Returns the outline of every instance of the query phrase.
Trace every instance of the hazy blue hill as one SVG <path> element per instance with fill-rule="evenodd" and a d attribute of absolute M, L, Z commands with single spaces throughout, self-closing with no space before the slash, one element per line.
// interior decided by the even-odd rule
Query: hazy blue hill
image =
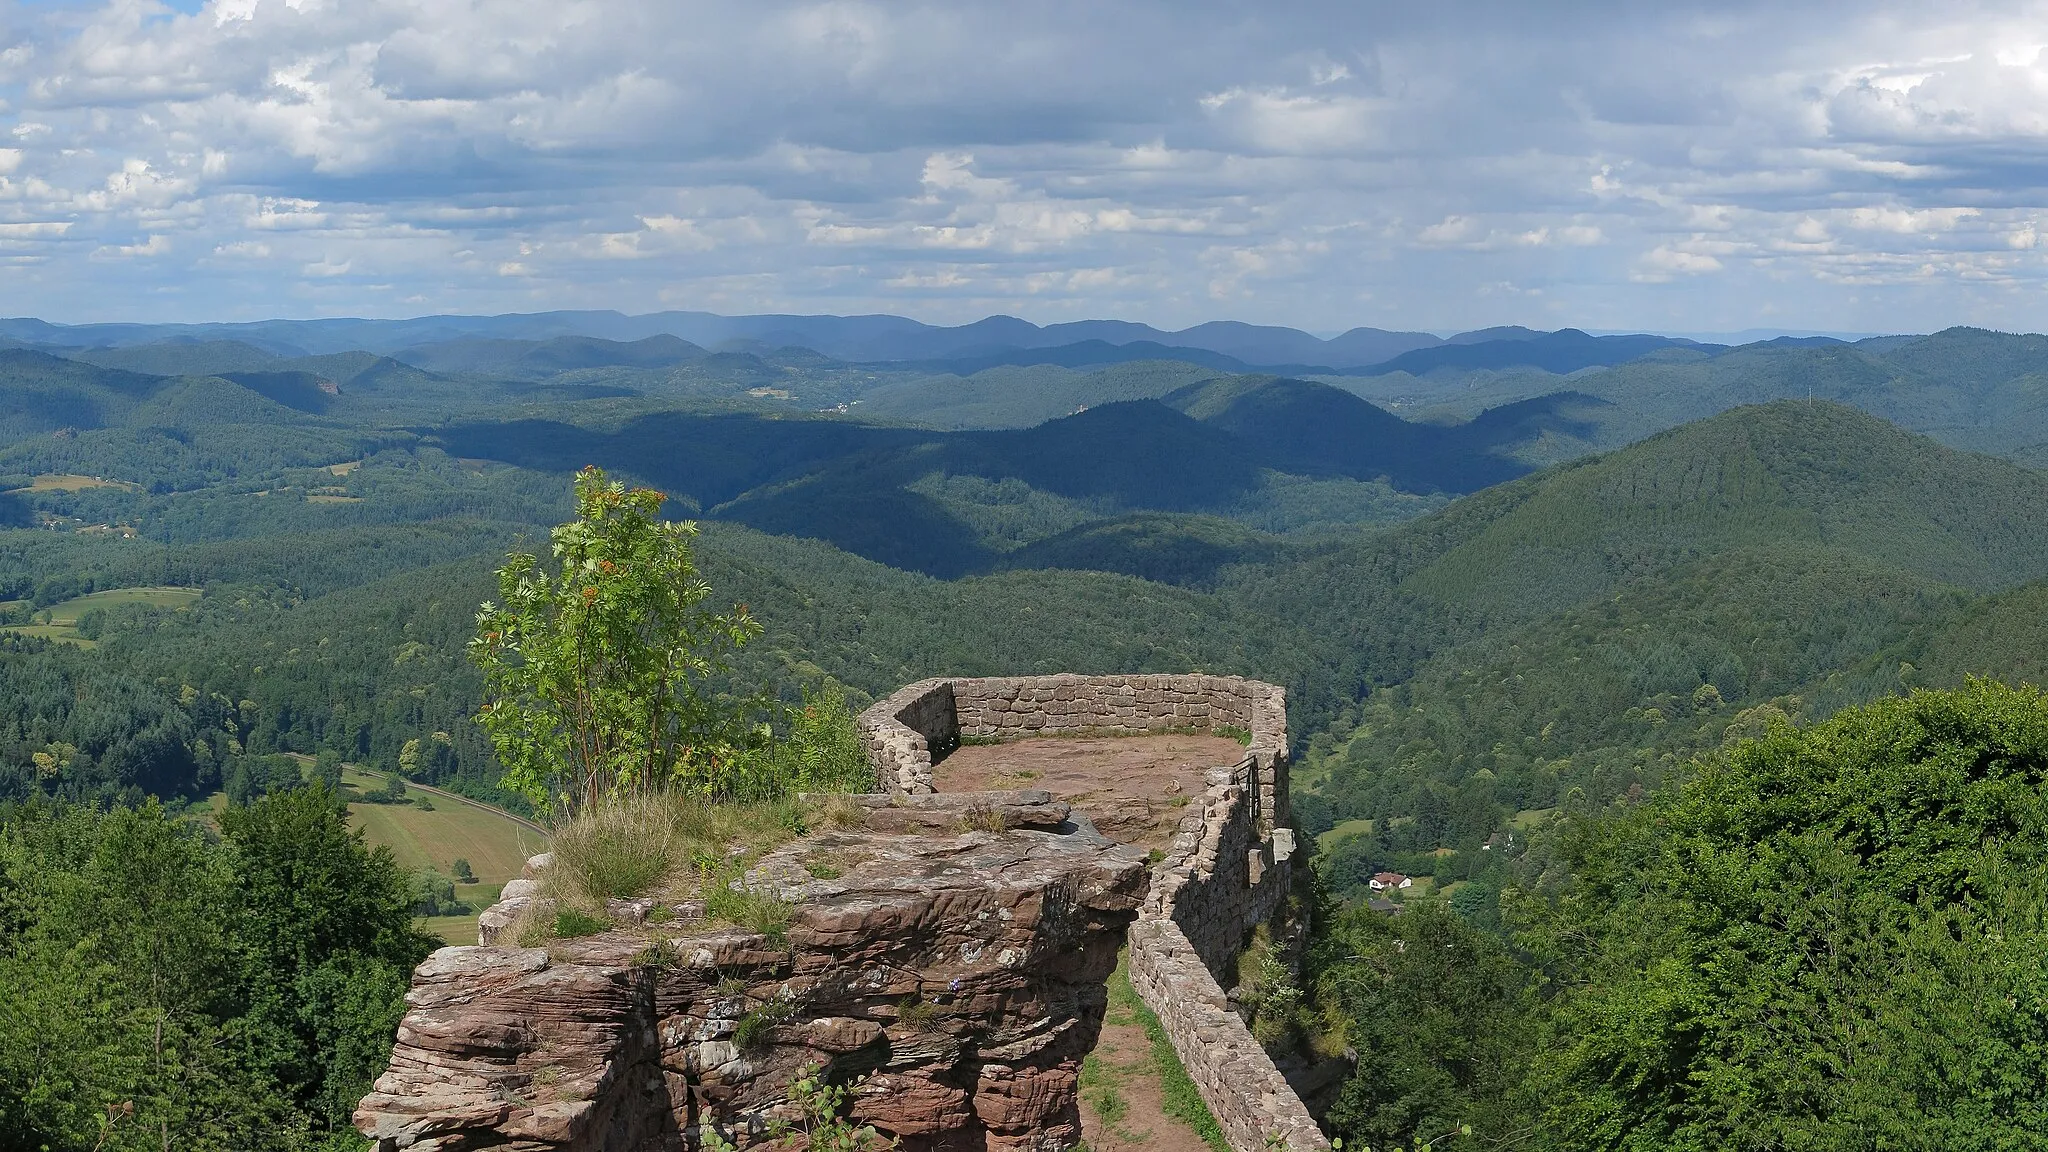
<path fill-rule="evenodd" d="M 1292 357 L 1298 361 L 1315 361 L 1345 367 L 1375 364 L 1414 349 L 1434 346 L 1442 341 L 1430 333 L 1381 330 L 1367 327 L 1358 327 L 1330 339 L 1319 355 Z"/>
<path fill-rule="evenodd" d="M 431 388 L 444 381 L 440 376 L 394 359 L 364 351 L 352 351 L 287 359 L 271 364 L 268 370 L 305 372 L 334 381 L 344 389 L 371 391 L 381 389 L 393 390 Z"/>
<path fill-rule="evenodd" d="M 283 358 L 276 353 L 242 341 L 228 340 L 211 341 L 180 339 L 121 347 L 84 349 L 66 352 L 65 357 L 104 367 L 167 376 L 199 376 L 264 370 Z"/>
<path fill-rule="evenodd" d="M 1446 339 L 1441 343 L 1452 345 L 1468 345 L 1500 341 L 1531 340 L 1550 334 L 1518 325 L 1505 325 L 1461 332 Z"/>
<path fill-rule="evenodd" d="M 701 361 L 711 355 L 696 345 L 664 333 L 628 343 L 583 336 L 558 336 L 544 341 L 473 337 L 416 346 L 398 353 L 394 358 L 419 368 L 442 373 L 496 374 L 518 379 L 540 379 L 570 370 L 611 367 L 659 368 Z"/>
<path fill-rule="evenodd" d="M 891 367 L 966 375 L 1001 366 L 1052 365 L 1077 368 L 1141 361 L 1175 360 L 1224 372 L 1243 372 L 1251 365 L 1225 354 L 1194 348 L 1169 346 L 1153 341 L 1136 341 L 1124 344 L 1112 344 L 1098 339 L 1050 347 L 1010 349 L 948 359 L 897 361 Z"/>
<path fill-rule="evenodd" d="M 1166 343 L 1218 352 L 1254 365 L 1325 364 L 1337 367 L 1351 367 L 1377 363 L 1413 349 L 1435 346 L 1442 341 L 1429 333 L 1388 331 L 1363 327 L 1355 328 L 1327 341 L 1295 329 L 1218 320 L 1172 333 Z"/>
<path fill-rule="evenodd" d="M 1003 554 L 995 566 L 1001 569 L 1060 569 L 1120 573 L 1158 582 L 1186 586 L 1204 586 L 1212 583 L 1224 567 L 1263 559 L 1277 544 L 1276 539 L 1231 520 L 1210 516 L 1141 513 L 1090 522 Z"/>
<path fill-rule="evenodd" d="M 1087 371 L 1048 365 L 994 367 L 964 377 L 952 375 L 923 376 L 884 383 L 865 393 L 857 410 L 867 419 L 907 423 L 942 429 L 1026 428 L 1105 402 L 1160 398 L 1193 381 L 1213 377 L 1214 371 L 1180 361 L 1138 361 Z"/>
<path fill-rule="evenodd" d="M 1370 374 L 1402 372 L 1418 375 L 1444 369 L 1467 371 L 1527 366 L 1558 374 L 1574 372 L 1589 367 L 1615 365 L 1669 348 L 1702 347 L 1660 336 L 1643 335 L 1595 337 L 1573 328 L 1552 333 L 1469 343 L 1451 343 L 1404 353 L 1365 370 Z"/>

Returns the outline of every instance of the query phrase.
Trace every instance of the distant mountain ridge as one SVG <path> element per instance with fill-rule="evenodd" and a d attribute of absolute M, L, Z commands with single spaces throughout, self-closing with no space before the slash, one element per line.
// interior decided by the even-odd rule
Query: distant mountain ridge
<path fill-rule="evenodd" d="M 476 340 L 545 341 L 580 338 L 627 343 L 668 336 L 713 351 L 741 351 L 796 346 L 849 362 L 976 360 L 1020 352 L 1096 343 L 1111 348 L 1142 344 L 1229 357 L 1228 365 L 1343 370 L 1379 365 L 1405 353 L 1451 345 L 1526 341 L 1550 335 L 1519 327 L 1484 329 L 1443 339 L 1432 334 L 1357 327 L 1327 340 L 1292 328 L 1216 320 L 1174 332 L 1128 321 L 1090 320 L 1044 325 L 1001 314 L 959 326 L 936 326 L 897 316 L 760 315 L 734 316 L 682 311 L 629 315 L 613 311 L 558 311 L 494 316 L 443 315 L 397 320 L 344 318 L 196 324 L 54 324 L 34 318 L 0 319 L 0 339 L 47 349 L 121 349 L 150 344 L 213 344 L 229 341 L 283 358 L 363 349 L 388 355 L 411 349 Z"/>

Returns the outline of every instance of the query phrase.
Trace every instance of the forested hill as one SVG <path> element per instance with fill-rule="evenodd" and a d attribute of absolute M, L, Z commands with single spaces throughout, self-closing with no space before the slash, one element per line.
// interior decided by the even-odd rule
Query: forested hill
<path fill-rule="evenodd" d="M 1202 513 L 1236 518 L 1255 528 L 1286 530 L 1290 518 L 1371 522 L 1409 497 L 1475 491 L 1528 470 L 1506 454 L 1532 437 L 1576 427 L 1548 397 L 1457 425 L 1411 424 L 1327 384 L 1262 377 L 1242 377 L 1182 387 L 1163 400 L 1110 403 L 1028 429 L 945 433 L 826 420 L 666 412 L 636 417 L 613 429 L 591 429 L 553 420 L 456 424 L 436 430 L 434 440 L 454 455 L 557 471 L 591 459 L 645 477 L 714 516 L 780 534 L 813 536 L 890 565 L 948 577 L 1016 565 L 1015 548 L 1098 521 L 1140 511 Z M 1133 573 L 1140 559 L 1112 547 L 1089 552 L 1083 565 Z M 1197 580 L 1214 572 L 1214 565 L 1189 572 Z"/>
<path fill-rule="evenodd" d="M 1233 592 L 1271 611 L 1283 603 L 1323 605 L 1305 620 L 1311 637 L 1333 637 L 1331 664 L 1354 652 L 1356 683 L 1382 685 L 1316 738 L 1300 778 L 1317 782 L 1303 807 L 1320 827 L 1357 819 L 1373 830 L 1333 843 L 1339 873 L 1354 878 L 1391 863 L 1422 867 L 1415 854 L 1451 849 L 1450 871 L 1481 864 L 1480 843 L 1520 812 L 1608 800 L 1658 785 L 1689 756 L 1771 716 L 1810 717 L 1915 684 L 1958 682 L 1966 674 L 2032 675 L 2041 665 L 2019 645 L 1957 640 L 1999 633 L 2038 593 L 1979 596 L 2048 578 L 2048 476 L 1998 459 L 1960 453 L 1842 405 L 1786 401 L 1736 411 L 1479 495 L 1399 530 L 1249 580 Z M 1388 636 L 1389 623 L 1424 638 L 1403 647 Z M 1379 592 L 1357 595 L 1363 572 L 1379 574 Z"/>

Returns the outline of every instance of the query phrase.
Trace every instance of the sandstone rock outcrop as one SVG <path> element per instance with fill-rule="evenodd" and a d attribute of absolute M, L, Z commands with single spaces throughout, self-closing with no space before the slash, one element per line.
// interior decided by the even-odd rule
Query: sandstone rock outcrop
<path fill-rule="evenodd" d="M 784 1089 L 802 1066 L 824 1066 L 835 1079 L 859 1078 L 853 1114 L 912 1149 L 1047 1150 L 1069 1148 L 1080 1134 L 1074 1086 L 1102 1019 L 1105 980 L 1148 885 L 1144 860 L 1074 821 L 1044 792 L 931 797 L 914 807 L 876 806 L 877 824 L 897 819 L 902 831 L 860 830 L 811 835 L 765 856 L 742 882 L 791 902 L 785 938 L 681 921 L 618 929 L 537 949 L 500 946 L 441 949 L 419 969 L 390 1067 L 355 1116 L 381 1152 L 505 1148 L 521 1152 L 693 1148 L 708 1121 L 744 1146 L 787 1106 Z"/>
<path fill-rule="evenodd" d="M 381 1152 L 507 1149 L 513 1152 L 627 1152 L 695 1148 L 708 1122 L 745 1147 L 790 1108 L 785 1088 L 801 1067 L 823 1067 L 831 1080 L 856 1083 L 853 1113 L 911 1149 L 1058 1152 L 1079 1139 L 1076 1091 L 1080 1065 L 1101 1027 L 1107 978 L 1128 935 L 1132 984 L 1155 1012 L 1234 1150 L 1263 1152 L 1275 1138 L 1292 1152 L 1329 1149 L 1305 1107 L 1229 1005 L 1226 986 L 1248 933 L 1282 907 L 1291 875 L 1285 698 L 1279 687 L 1229 676 L 1064 676 L 924 680 L 877 702 L 858 718 L 883 794 L 852 799 L 863 828 L 806 837 L 763 857 L 741 883 L 789 903 L 787 932 L 766 934 L 706 923 L 701 899 L 612 901 L 613 930 L 536 949 L 511 948 L 523 918 L 544 911 L 540 859 L 481 920 L 483 947 L 442 949 L 419 969 L 390 1067 L 355 1116 Z M 1152 867 L 1045 791 L 934 793 L 933 763 L 966 739 L 1195 731 L 1246 741 L 1238 762 L 1215 765 L 1178 805 L 1180 820 Z M 1151 834 L 1159 812 L 1148 805 L 1141 822 Z"/>

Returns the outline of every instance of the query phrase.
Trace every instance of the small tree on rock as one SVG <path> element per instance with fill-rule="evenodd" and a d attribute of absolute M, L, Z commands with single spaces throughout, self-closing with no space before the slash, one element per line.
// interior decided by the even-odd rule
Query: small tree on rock
<path fill-rule="evenodd" d="M 485 700 L 478 715 L 505 769 L 504 782 L 543 810 L 572 809 L 627 787 L 669 786 L 715 794 L 723 791 L 724 777 L 755 739 L 745 710 L 717 697 L 710 682 L 727 671 L 726 657 L 761 630 L 743 605 L 721 613 L 705 607 L 712 591 L 695 568 L 690 542 L 696 526 L 658 518 L 664 494 L 611 481 L 602 470 L 589 466 L 575 478 L 577 517 L 552 532 L 553 573 L 532 554 L 513 553 L 498 574 L 502 604 L 484 603 L 468 651 L 485 675 Z"/>

